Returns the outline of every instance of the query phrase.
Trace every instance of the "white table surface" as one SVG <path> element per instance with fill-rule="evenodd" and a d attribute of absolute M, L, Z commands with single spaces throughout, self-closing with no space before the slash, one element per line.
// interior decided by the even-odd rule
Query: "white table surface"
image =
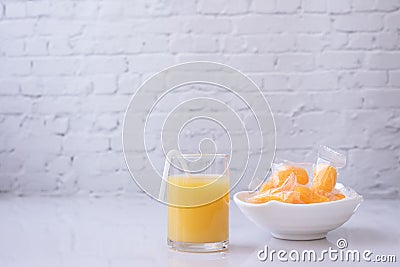
<path fill-rule="evenodd" d="M 399 266 L 400 258 L 400 201 L 388 200 L 365 200 L 355 215 L 344 225 L 338 229 L 329 233 L 327 239 L 315 241 L 287 241 L 275 239 L 268 233 L 256 227 L 241 214 L 233 201 L 231 201 L 230 230 L 230 246 L 228 252 L 199 254 L 177 252 L 169 250 L 166 244 L 167 207 L 146 197 L 130 198 L 126 197 L 88 198 L 24 197 L 20 198 L 2 196 L 0 200 L 0 266 L 207 266 L 251 266 L 258 265 L 268 266 L 288 264 L 277 261 L 260 262 L 257 258 L 257 252 L 266 245 L 271 249 L 299 250 L 308 249 L 322 250 L 329 247 L 336 248 L 336 239 L 345 238 L 349 245 L 348 249 L 369 249 L 381 254 L 396 254 L 398 263 L 391 263 L 384 266 Z M 325 261 L 323 265 L 341 265 L 344 263 Z M 368 265 L 383 266 L 382 262 Z M 309 262 L 303 264 L 309 266 Z"/>

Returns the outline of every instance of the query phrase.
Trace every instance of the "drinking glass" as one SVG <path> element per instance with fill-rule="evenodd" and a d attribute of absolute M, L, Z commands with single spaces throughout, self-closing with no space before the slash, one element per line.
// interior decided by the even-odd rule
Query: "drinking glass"
<path fill-rule="evenodd" d="M 225 154 L 182 154 L 172 156 L 169 161 L 167 197 L 169 205 L 168 210 L 168 245 L 172 248 L 180 251 L 203 252 L 221 251 L 228 249 L 229 236 L 229 156 Z"/>

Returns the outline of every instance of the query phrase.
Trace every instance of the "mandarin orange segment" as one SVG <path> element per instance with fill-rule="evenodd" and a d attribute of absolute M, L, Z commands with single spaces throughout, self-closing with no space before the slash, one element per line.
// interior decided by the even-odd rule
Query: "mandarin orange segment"
<path fill-rule="evenodd" d="M 284 166 L 274 173 L 272 177 L 266 182 L 262 186 L 257 194 L 247 199 L 248 202 L 258 204 L 274 200 L 287 203 L 296 204 L 305 204 L 327 202 L 343 199 L 345 197 L 339 190 L 335 189 L 337 174 L 337 170 L 333 166 L 326 164 L 319 164 L 315 170 L 314 174 L 314 178 L 311 186 L 308 185 L 309 179 L 307 172 L 304 168 L 293 166 Z"/>
<path fill-rule="evenodd" d="M 293 191 L 293 190 L 296 185 L 296 179 L 294 175 L 292 174 L 290 174 L 287 178 L 283 183 L 283 184 L 278 187 L 273 188 L 271 189 L 271 193 L 276 194 L 276 193 L 280 193 L 284 192 Z"/>
<path fill-rule="evenodd" d="M 334 194 L 333 194 L 329 197 L 330 201 L 334 201 L 343 199 L 346 197 L 342 194 L 338 193 Z"/>
<path fill-rule="evenodd" d="M 305 169 L 299 167 L 289 166 L 285 166 L 282 170 L 275 172 L 273 176 L 266 182 L 262 185 L 259 191 L 261 193 L 263 193 L 268 190 L 274 188 L 278 188 L 282 186 L 288 179 L 291 174 L 295 175 L 295 179 L 294 181 L 300 184 L 304 185 L 308 183 L 309 179 L 307 172 Z"/>
<path fill-rule="evenodd" d="M 263 193 L 273 188 L 278 188 L 282 186 L 288 177 L 284 178 L 285 179 L 280 180 L 279 176 L 273 175 L 267 182 L 263 183 L 263 184 L 260 189 L 259 193 Z"/>
<path fill-rule="evenodd" d="M 318 193 L 313 192 L 311 196 L 311 202 L 314 203 L 328 202 L 330 201 L 328 197 L 322 195 L 316 194 Z"/>
<path fill-rule="evenodd" d="M 256 204 L 259 204 L 274 200 L 282 202 L 284 202 L 283 199 L 278 196 L 274 195 L 264 194 L 258 194 L 260 195 L 256 195 L 247 199 L 248 202 Z"/>
<path fill-rule="evenodd" d="M 320 164 L 322 165 L 318 166 L 313 180 L 312 187 L 313 190 L 321 190 L 325 192 L 331 192 L 334 188 L 336 184 L 337 174 L 336 168 L 332 167 L 334 166 L 323 164 L 325 165 Z"/>
<path fill-rule="evenodd" d="M 345 198 L 345 195 L 341 194 L 338 190 L 335 189 L 331 192 L 327 192 L 323 190 L 313 190 L 312 193 L 319 196 L 320 198 L 321 196 L 325 199 L 326 198 L 330 200 L 328 201 L 334 201 L 339 200 Z"/>
<path fill-rule="evenodd" d="M 283 183 L 292 173 L 294 174 L 298 183 L 304 185 L 308 183 L 309 179 L 307 172 L 304 168 L 297 167 L 293 166 L 285 166 L 284 169 L 281 170 L 277 172 L 277 174 L 279 181 Z"/>
<path fill-rule="evenodd" d="M 263 183 L 259 191 L 259 194 L 263 193 L 273 188 L 274 188 L 274 184 L 272 179 L 268 180 L 267 182 Z"/>
<path fill-rule="evenodd" d="M 303 186 L 296 186 L 294 189 L 294 191 L 299 193 L 299 202 L 302 203 L 306 204 L 311 203 L 312 199 L 312 192 L 309 187 Z"/>
<path fill-rule="evenodd" d="M 287 192 L 282 192 L 282 195 L 285 203 L 298 204 L 300 203 L 300 199 L 299 194 L 298 192 L 290 191 L 285 191 Z"/>
<path fill-rule="evenodd" d="M 333 190 L 332 191 L 329 196 L 329 199 L 332 201 L 341 200 L 339 199 L 344 199 L 346 196 L 339 191 L 340 190 L 335 189 Z"/>

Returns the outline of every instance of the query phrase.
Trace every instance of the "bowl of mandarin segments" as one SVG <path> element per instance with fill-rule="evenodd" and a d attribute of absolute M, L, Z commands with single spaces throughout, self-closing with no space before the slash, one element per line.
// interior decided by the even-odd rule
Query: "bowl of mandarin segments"
<path fill-rule="evenodd" d="M 253 193 L 246 191 L 239 192 L 234 195 L 234 200 L 243 214 L 251 221 L 261 228 L 271 232 L 275 238 L 291 240 L 311 240 L 320 239 L 326 237 L 327 233 L 339 227 L 350 219 L 350 218 L 358 208 L 363 198 L 350 188 L 336 182 L 337 174 L 336 168 L 328 164 L 319 164 L 314 169 L 313 177 L 311 182 L 305 168 L 284 164 L 274 171 L 269 180 L 263 184 L 257 192 Z"/>

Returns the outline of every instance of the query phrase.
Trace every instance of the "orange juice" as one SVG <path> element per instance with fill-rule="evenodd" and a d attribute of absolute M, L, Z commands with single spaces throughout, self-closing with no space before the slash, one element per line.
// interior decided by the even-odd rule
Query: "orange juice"
<path fill-rule="evenodd" d="M 168 206 L 168 239 L 176 242 L 199 243 L 211 243 L 224 241 L 229 239 L 229 180 L 227 176 L 209 175 L 192 175 L 188 176 L 180 175 L 169 176 L 168 180 L 169 184 L 168 189 L 168 202 L 180 207 Z M 194 207 L 190 207 L 199 204 L 205 205 Z"/>

